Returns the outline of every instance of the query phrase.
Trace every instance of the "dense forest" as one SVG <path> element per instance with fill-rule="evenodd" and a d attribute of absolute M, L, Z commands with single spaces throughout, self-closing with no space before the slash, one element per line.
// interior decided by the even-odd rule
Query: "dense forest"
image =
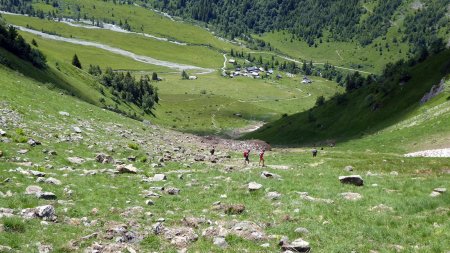
<path fill-rule="evenodd" d="M 392 21 L 395 14 L 399 10 L 406 15 L 404 22 L 405 29 L 399 25 L 399 31 L 402 35 L 402 40 L 410 42 L 414 49 L 431 45 L 436 39 L 438 29 L 447 27 L 448 34 L 450 25 L 447 13 L 450 0 L 428 0 L 422 9 L 413 10 L 409 5 L 401 5 L 406 1 L 398 0 L 381 1 L 370 11 L 365 5 L 366 1 L 354 0 L 341 1 L 337 0 L 247 0 L 240 1 L 218 0 L 156 0 L 153 7 L 170 13 L 170 14 L 205 22 L 212 25 L 225 35 L 232 38 L 251 33 L 262 33 L 277 30 L 288 30 L 298 39 L 304 40 L 311 46 L 323 38 L 329 40 L 345 41 L 356 40 L 363 46 L 369 44 L 376 38 L 385 36 L 389 28 L 397 25 Z"/>
<path fill-rule="evenodd" d="M 38 49 L 34 48 L 25 41 L 22 36 L 18 34 L 17 30 L 12 26 L 8 26 L 0 20 L 0 47 L 4 48 L 14 54 L 21 58 L 30 62 L 35 66 L 39 68 L 46 68 L 46 58 Z"/>

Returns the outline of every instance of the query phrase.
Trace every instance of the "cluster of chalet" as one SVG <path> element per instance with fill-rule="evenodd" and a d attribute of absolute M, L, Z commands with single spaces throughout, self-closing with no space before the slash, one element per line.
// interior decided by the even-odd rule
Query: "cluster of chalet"
<path fill-rule="evenodd" d="M 254 78 L 261 78 L 261 73 L 267 73 L 265 74 L 270 75 L 274 74 L 274 70 L 272 69 L 265 70 L 263 67 L 251 66 L 253 67 L 249 67 L 243 68 L 237 67 L 234 72 L 233 71 L 230 75 L 231 78 L 239 76 L 242 76 Z M 230 59 L 228 62 L 235 65 L 236 61 L 234 59 Z M 279 80 L 283 77 L 279 74 L 276 76 Z"/>

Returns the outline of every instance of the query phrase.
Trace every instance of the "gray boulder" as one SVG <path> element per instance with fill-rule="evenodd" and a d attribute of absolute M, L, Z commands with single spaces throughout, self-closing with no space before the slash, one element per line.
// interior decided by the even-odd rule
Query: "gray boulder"
<path fill-rule="evenodd" d="M 56 213 L 55 208 L 51 205 L 47 205 L 43 206 L 40 206 L 36 207 L 34 213 L 36 216 L 36 217 L 44 219 L 44 220 L 55 221 L 57 217 L 56 218 Z"/>
<path fill-rule="evenodd" d="M 118 165 L 116 168 L 119 174 L 120 173 L 127 173 L 136 174 L 138 172 L 137 168 L 136 168 L 131 164 L 127 164 L 129 165 Z"/>
<path fill-rule="evenodd" d="M 38 186 L 34 185 L 32 185 L 28 186 L 25 190 L 25 194 L 28 195 L 34 195 L 40 192 L 42 192 L 42 188 Z"/>
<path fill-rule="evenodd" d="M 363 186 L 364 183 L 362 177 L 358 175 L 351 175 L 349 176 L 340 176 L 339 179 L 341 183 L 346 184 L 351 184 L 357 186 Z"/>
<path fill-rule="evenodd" d="M 50 200 L 54 200 L 58 198 L 57 197 L 54 193 L 50 192 L 38 192 L 37 194 L 36 192 L 36 197 L 40 199 Z"/>
<path fill-rule="evenodd" d="M 213 244 L 223 249 L 228 247 L 229 246 L 225 239 L 226 238 L 220 237 L 214 237 L 213 242 Z"/>
<path fill-rule="evenodd" d="M 310 247 L 309 242 L 303 240 L 303 239 L 300 238 L 290 243 L 284 244 L 281 247 L 282 251 L 303 252 L 310 252 L 311 248 Z"/>
<path fill-rule="evenodd" d="M 262 185 L 258 183 L 254 182 L 250 182 L 248 185 L 249 192 L 250 191 L 254 191 L 258 190 L 262 188 Z"/>

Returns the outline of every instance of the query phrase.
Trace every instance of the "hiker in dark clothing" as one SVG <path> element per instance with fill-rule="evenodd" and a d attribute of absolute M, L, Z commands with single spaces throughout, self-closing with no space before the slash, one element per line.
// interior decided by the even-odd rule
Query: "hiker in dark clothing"
<path fill-rule="evenodd" d="M 316 157 L 318 152 L 318 151 L 315 147 L 314 149 L 313 147 L 312 152 L 313 157 Z"/>
<path fill-rule="evenodd" d="M 210 151 L 210 154 L 213 155 L 214 155 L 215 151 L 215 148 L 214 145 Z"/>

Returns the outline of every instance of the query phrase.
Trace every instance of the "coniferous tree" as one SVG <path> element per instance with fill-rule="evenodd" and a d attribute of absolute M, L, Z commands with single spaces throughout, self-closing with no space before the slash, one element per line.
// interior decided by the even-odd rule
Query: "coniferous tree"
<path fill-rule="evenodd" d="M 80 61 L 76 53 L 73 57 L 72 61 L 72 65 L 80 69 L 82 69 L 82 66 Z"/>

